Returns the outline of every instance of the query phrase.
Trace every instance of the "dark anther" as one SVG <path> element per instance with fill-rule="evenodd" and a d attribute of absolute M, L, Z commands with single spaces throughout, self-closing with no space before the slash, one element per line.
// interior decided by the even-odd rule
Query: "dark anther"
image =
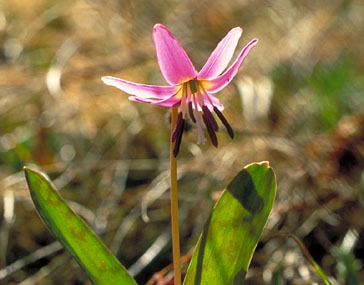
<path fill-rule="evenodd" d="M 208 133 L 211 141 L 213 145 L 217 148 L 218 147 L 218 143 L 216 135 L 212 125 L 211 126 L 211 122 L 208 118 L 207 114 L 205 113 L 203 113 L 202 116 L 204 122 Z"/>
<path fill-rule="evenodd" d="M 182 118 L 181 123 L 180 131 L 179 131 L 177 136 L 176 139 L 173 151 L 174 157 L 178 157 L 177 156 L 179 152 L 180 147 L 185 126 L 185 119 L 183 119 Z"/>
<path fill-rule="evenodd" d="M 182 114 L 181 111 L 178 115 L 176 124 L 174 129 L 172 133 L 171 142 L 174 142 L 176 139 L 181 129 L 182 119 Z"/>
<path fill-rule="evenodd" d="M 196 122 L 193 111 L 192 102 L 189 102 L 188 106 L 189 110 L 189 114 L 191 119 L 195 124 Z"/>
<path fill-rule="evenodd" d="M 202 106 L 203 113 L 206 115 L 206 119 L 209 121 L 211 126 L 216 133 L 218 130 L 218 125 L 215 119 L 210 111 L 207 106 L 203 105 L 205 106 Z"/>
<path fill-rule="evenodd" d="M 214 111 L 217 115 L 226 128 L 228 133 L 231 138 L 234 138 L 234 134 L 233 130 L 230 125 L 227 121 L 225 117 L 223 115 L 217 108 L 217 107 L 214 106 Z"/>

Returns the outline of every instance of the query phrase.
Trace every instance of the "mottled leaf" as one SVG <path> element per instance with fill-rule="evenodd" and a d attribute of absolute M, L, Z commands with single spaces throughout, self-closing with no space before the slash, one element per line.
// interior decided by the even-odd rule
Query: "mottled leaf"
<path fill-rule="evenodd" d="M 209 284 L 242 284 L 244 280 L 253 254 L 265 226 L 274 201 L 276 190 L 276 181 L 274 172 L 269 166 L 268 162 L 254 163 L 247 166 L 235 177 L 224 191 L 221 197 L 215 206 L 210 217 L 207 222 L 198 242 L 184 281 L 184 285 Z"/>

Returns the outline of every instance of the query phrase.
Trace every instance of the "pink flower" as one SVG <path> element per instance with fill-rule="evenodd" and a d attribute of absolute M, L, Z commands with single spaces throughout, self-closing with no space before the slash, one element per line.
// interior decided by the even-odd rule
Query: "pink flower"
<path fill-rule="evenodd" d="M 198 144 L 206 142 L 202 126 L 201 117 L 205 125 L 211 141 L 216 148 L 218 144 L 216 134 L 218 130 L 218 125 L 213 115 L 215 113 L 227 129 L 228 133 L 232 139 L 234 134 L 232 129 L 222 113 L 223 106 L 218 99 L 213 95 L 221 90 L 228 85 L 237 73 L 244 60 L 252 48 L 257 44 L 258 40 L 254 39 L 247 44 L 242 50 L 232 65 L 227 70 L 226 68 L 232 57 L 242 32 L 242 28 L 238 27 L 231 30 L 220 42 L 210 56 L 205 64 L 198 73 L 185 51 L 179 43 L 166 27 L 160 24 L 155 24 L 153 32 L 153 38 L 156 50 L 158 62 L 161 72 L 169 86 L 160 86 L 139 84 L 110 76 L 102 77 L 104 83 L 115 87 L 131 95 L 129 99 L 133 101 L 153 104 L 165 107 L 170 107 L 179 106 L 179 112 L 176 126 L 172 134 L 172 142 L 175 142 L 174 155 L 177 156 L 182 138 L 185 123 L 186 113 L 188 113 L 192 121 L 196 123 L 198 135 Z"/>

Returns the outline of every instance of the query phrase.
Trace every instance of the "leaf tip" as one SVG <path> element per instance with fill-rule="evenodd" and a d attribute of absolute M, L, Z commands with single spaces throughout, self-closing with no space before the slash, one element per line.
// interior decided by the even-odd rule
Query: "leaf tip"
<path fill-rule="evenodd" d="M 32 173 L 36 173 L 36 171 L 35 171 L 30 168 L 26 166 L 23 166 L 23 170 L 25 174 L 27 181 L 29 177 L 29 175 L 31 175 Z"/>
<path fill-rule="evenodd" d="M 25 177 L 28 183 L 28 178 L 29 170 L 31 169 L 27 168 L 29 167 L 23 166 L 23 170 L 25 174 Z"/>
<path fill-rule="evenodd" d="M 42 180 L 52 185 L 52 183 L 46 175 L 36 170 L 30 168 L 26 166 L 24 166 L 23 169 L 28 186 L 31 188 L 32 183 L 35 183 L 36 180 Z M 55 188 L 54 186 L 51 187 Z"/>
<path fill-rule="evenodd" d="M 260 164 L 266 166 L 268 168 L 270 168 L 269 161 L 263 161 L 258 164 Z"/>
<path fill-rule="evenodd" d="M 263 161 L 259 162 L 254 162 L 249 164 L 244 167 L 244 169 L 246 169 L 254 165 L 264 166 L 267 169 L 271 169 L 269 162 L 270 161 Z"/>

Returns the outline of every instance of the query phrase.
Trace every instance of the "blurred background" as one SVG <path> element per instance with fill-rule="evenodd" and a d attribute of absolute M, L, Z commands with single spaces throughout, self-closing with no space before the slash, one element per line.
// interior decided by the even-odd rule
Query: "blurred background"
<path fill-rule="evenodd" d="M 0 284 L 90 284 L 87 277 L 68 253 L 58 244 L 39 219 L 31 202 L 22 171 L 24 165 L 39 169 L 47 173 L 73 209 L 87 221 L 140 284 L 144 284 L 157 272 L 171 263 L 168 174 L 169 110 L 156 106 L 130 102 L 125 93 L 101 83 L 100 76 L 111 75 L 137 82 L 152 84 L 166 84 L 159 71 L 152 39 L 153 24 L 160 22 L 167 26 L 183 45 L 197 68 L 201 68 L 219 41 L 232 27 L 241 26 L 244 30 L 238 50 L 256 36 L 261 41 L 250 54 L 233 82 L 218 95 L 225 107 L 224 113 L 237 135 L 232 141 L 223 129 L 218 135 L 219 148 L 215 149 L 211 144 L 197 145 L 196 126 L 189 125 L 179 153 L 179 185 L 182 255 L 191 253 L 206 220 L 218 196 L 234 175 L 250 162 L 269 160 L 276 173 L 278 181 L 277 198 L 266 229 L 252 261 L 246 284 L 322 284 L 293 240 L 277 235 L 277 231 L 291 233 L 300 238 L 314 258 L 335 284 L 364 284 L 364 41 L 364 3 L 359 0 L 254 1 L 224 0 L 218 1 L 66 0 L 62 1 L 32 0 L 2 0 L 0 7 Z"/>

